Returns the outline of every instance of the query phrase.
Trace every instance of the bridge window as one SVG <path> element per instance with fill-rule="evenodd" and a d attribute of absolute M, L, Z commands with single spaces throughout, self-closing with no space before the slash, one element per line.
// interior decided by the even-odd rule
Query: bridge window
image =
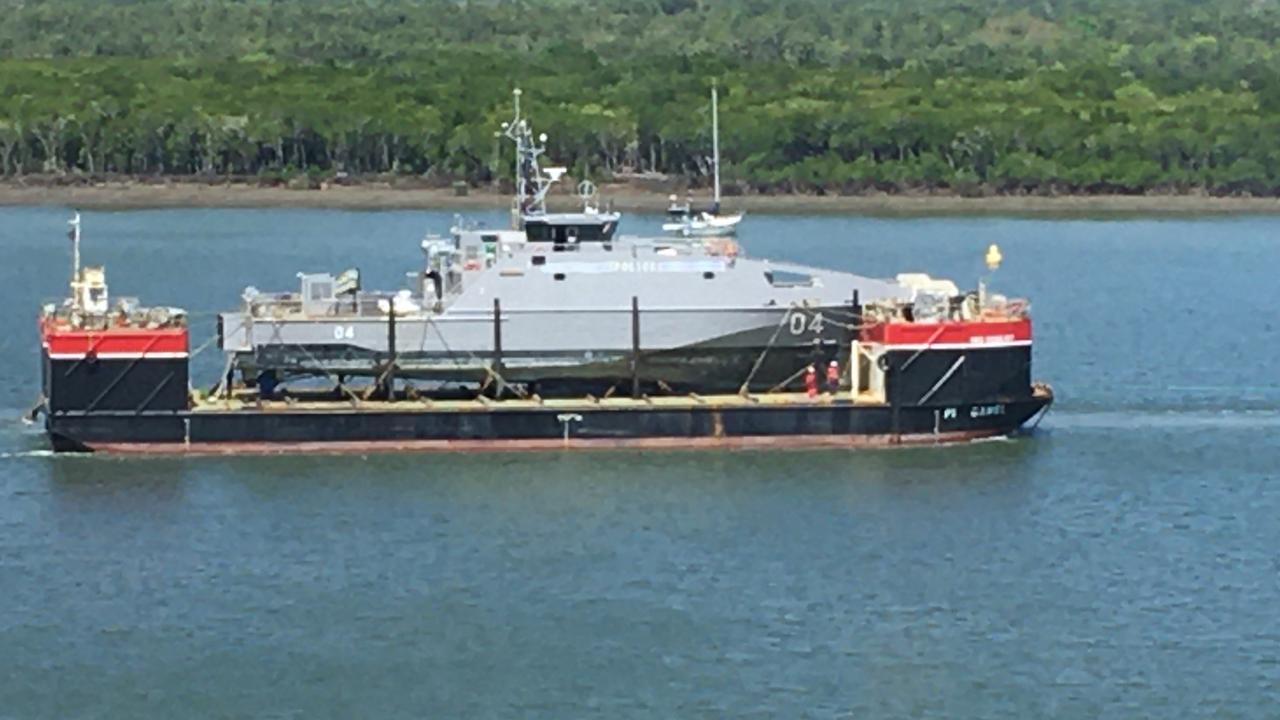
<path fill-rule="evenodd" d="M 766 280 L 774 287 L 784 288 L 791 287 L 812 287 L 814 284 L 814 279 L 811 275 L 804 273 L 789 271 L 771 270 L 764 273 Z"/>
<path fill-rule="evenodd" d="M 309 300 L 315 301 L 326 300 L 333 297 L 333 287 L 331 283 L 325 282 L 312 282 L 310 285 Z"/>

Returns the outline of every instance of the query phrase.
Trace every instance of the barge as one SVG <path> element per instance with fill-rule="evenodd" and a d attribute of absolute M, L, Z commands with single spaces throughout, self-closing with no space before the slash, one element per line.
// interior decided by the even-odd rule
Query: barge
<path fill-rule="evenodd" d="M 397 315 L 393 301 L 384 314 L 389 352 L 379 359 L 380 372 L 362 386 L 339 381 L 295 387 L 238 381 L 230 370 L 209 393 L 191 389 L 188 314 L 175 307 L 147 307 L 128 297 L 110 303 L 104 268 L 79 265 L 79 215 L 71 222 L 74 256 L 70 298 L 43 306 L 40 316 L 42 395 L 37 408 L 53 450 L 63 452 L 210 454 L 655 447 L 849 447 L 948 443 L 1012 434 L 1033 426 L 1053 402 L 1052 390 L 1031 380 L 1032 325 L 1026 304 L 979 292 L 959 294 L 945 284 L 918 278 L 906 284 L 945 290 L 941 294 L 919 291 L 913 300 L 889 299 L 850 304 L 845 346 L 837 353 L 815 342 L 813 361 L 768 391 L 754 390 L 749 376 L 735 392 L 660 391 L 642 382 L 648 352 L 639 342 L 644 315 L 633 298 L 631 313 L 633 346 L 626 360 L 631 379 L 594 396 L 543 397 L 525 386 L 504 383 L 498 363 L 483 383 L 443 388 L 397 376 Z M 812 321 L 803 307 L 782 314 L 781 329 Z M 493 351 L 501 359 L 501 310 L 495 301 Z M 765 365 L 767 346 L 750 369 Z"/>
<path fill-rule="evenodd" d="M 1024 398 L 1000 402 L 913 406 L 863 401 L 858 398 L 785 393 L 756 396 L 735 395 L 620 398 L 469 400 L 411 400 L 355 402 L 301 397 L 261 402 L 241 397 L 198 401 L 173 411 L 63 411 L 49 414 L 47 424 L 53 450 L 126 454 L 243 454 L 627 448 L 770 448 L 853 447 L 952 443 L 1009 434 L 1043 411 L 1053 399 L 1049 389 L 1040 387 Z"/>

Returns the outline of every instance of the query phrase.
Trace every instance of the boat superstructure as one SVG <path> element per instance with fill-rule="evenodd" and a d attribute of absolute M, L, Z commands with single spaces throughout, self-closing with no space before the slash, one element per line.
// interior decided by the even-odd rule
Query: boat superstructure
<path fill-rule="evenodd" d="M 541 160 L 545 153 L 546 133 L 535 134 L 529 121 L 521 113 L 520 102 L 522 91 L 518 88 L 513 91 L 514 103 L 514 115 L 512 120 L 502 124 L 502 134 L 513 142 L 516 152 L 515 177 L 515 197 L 512 209 L 512 224 L 514 229 L 525 231 L 530 240 L 573 244 L 580 241 L 606 241 L 612 239 L 617 230 L 621 217 L 619 213 L 601 210 L 598 205 L 595 185 L 588 180 L 583 180 L 577 187 L 583 210 L 575 213 L 554 213 L 548 211 L 546 201 L 548 193 L 567 171 L 564 167 L 542 167 Z"/>
<path fill-rule="evenodd" d="M 136 298 L 122 297 L 111 302 L 103 266 L 81 266 L 81 219 L 79 213 L 69 222 L 72 245 L 72 269 L 69 295 L 62 303 L 48 303 L 41 307 L 38 323 L 41 340 L 41 394 L 43 401 L 68 413 L 128 413 L 185 408 L 188 403 L 188 332 L 186 311 L 178 308 L 142 306 Z"/>

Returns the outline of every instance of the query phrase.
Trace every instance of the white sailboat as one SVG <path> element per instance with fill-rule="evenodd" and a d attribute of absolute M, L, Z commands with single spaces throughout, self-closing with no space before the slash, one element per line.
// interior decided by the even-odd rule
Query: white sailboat
<path fill-rule="evenodd" d="M 714 197 L 712 208 L 704 211 L 695 211 L 688 202 L 683 207 L 676 203 L 675 196 L 671 196 L 671 205 L 668 209 L 669 222 L 663 224 L 663 231 L 684 236 L 711 237 L 734 235 L 743 217 L 743 213 L 724 215 L 720 213 L 721 192 L 718 123 L 718 94 L 716 86 L 712 85 L 713 145 Z"/>

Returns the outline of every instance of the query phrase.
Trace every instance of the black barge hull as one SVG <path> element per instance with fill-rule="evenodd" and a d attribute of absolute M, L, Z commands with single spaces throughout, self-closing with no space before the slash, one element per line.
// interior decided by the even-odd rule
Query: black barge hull
<path fill-rule="evenodd" d="M 1046 387 L 1029 396 L 1004 402 L 915 406 L 859 403 L 848 399 L 791 394 L 743 398 L 738 396 L 667 398 L 650 400 L 446 402 L 348 403 L 271 403 L 230 408 L 211 406 L 176 412 L 63 412 L 46 415 L 46 427 L 55 451 L 155 454 L 330 453 L 396 451 L 522 450 L 543 449 L 641 447 L 650 448 L 847 447 L 951 443 L 1013 434 L 1032 426 L 1053 401 Z"/>

